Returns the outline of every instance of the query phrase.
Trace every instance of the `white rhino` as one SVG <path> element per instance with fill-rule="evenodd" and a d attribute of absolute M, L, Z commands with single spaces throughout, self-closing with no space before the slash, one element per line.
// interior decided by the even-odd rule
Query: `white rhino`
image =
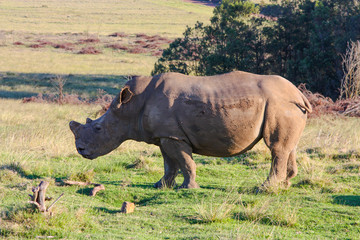
<path fill-rule="evenodd" d="M 175 185 L 175 179 L 180 169 L 185 179 L 180 188 L 198 188 L 196 181 L 196 165 L 192 157 L 192 153 L 209 156 L 226 157 L 237 155 L 249 150 L 262 138 L 272 154 L 272 162 L 269 176 L 265 183 L 269 185 L 283 183 L 290 185 L 289 180 L 297 175 L 296 148 L 300 137 L 306 124 L 307 114 L 312 111 L 310 103 L 294 85 L 282 77 L 273 75 L 266 76 L 237 71 L 225 74 L 203 77 L 189 76 L 177 73 L 166 73 L 151 77 L 134 77 L 126 83 L 124 87 L 114 100 L 106 113 L 96 120 L 87 119 L 86 124 L 70 121 L 70 127 L 75 136 L 76 149 L 84 158 L 92 159 L 108 153 L 119 146 L 123 142 L 129 139 L 140 141 L 159 146 L 164 160 L 165 175 L 155 184 L 155 187 L 170 186 Z"/>

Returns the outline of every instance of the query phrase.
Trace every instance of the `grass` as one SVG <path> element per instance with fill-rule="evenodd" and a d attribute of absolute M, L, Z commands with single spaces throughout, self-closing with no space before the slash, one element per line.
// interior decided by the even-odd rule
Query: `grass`
<path fill-rule="evenodd" d="M 359 126 L 360 120 L 355 118 L 339 118 L 325 117 L 310 120 L 299 146 L 299 174 L 293 181 L 293 186 L 288 189 L 270 193 L 255 194 L 253 190 L 261 184 L 265 179 L 270 167 L 269 154 L 262 142 L 246 155 L 232 158 L 217 158 L 194 155 L 198 168 L 198 182 L 202 188 L 195 190 L 153 189 L 152 184 L 162 177 L 163 169 L 160 151 L 157 147 L 130 141 L 126 142 L 110 154 L 91 161 L 80 157 L 76 152 L 72 134 L 68 128 L 68 122 L 73 119 L 81 121 L 100 109 L 97 105 L 83 105 L 79 106 L 31 103 L 23 104 L 16 100 L 2 100 L 0 105 L 0 197 L 1 233 L 3 237 L 23 239 L 50 236 L 58 238 L 80 239 L 87 237 L 98 239 L 134 238 L 149 239 L 187 239 L 191 238 L 204 239 L 214 238 L 227 239 L 262 239 L 357 238 L 359 231 L 360 182 L 359 184 L 360 162 L 359 149 L 357 143 L 360 129 L 354 128 L 349 132 L 345 126 Z M 55 198 L 63 192 L 64 196 L 54 207 L 52 216 L 44 216 L 30 209 L 26 203 L 32 186 L 37 185 L 43 178 L 51 182 L 47 194 Z M 60 179 L 83 179 L 103 184 L 107 190 L 99 192 L 95 197 L 87 196 L 91 188 L 76 186 L 61 186 Z M 126 216 L 119 212 L 123 201 L 130 201 L 136 204 L 135 212 Z M 333 143 L 326 144 L 330 135 Z M 182 177 L 178 176 L 177 182 L 181 183 Z M 354 143 L 343 149 L 348 142 Z M 328 133 L 323 133 L 327 127 Z"/>
<path fill-rule="evenodd" d="M 192 25 L 198 20 L 205 22 L 211 17 L 212 8 L 183 2 L 179 0 L 83 1 L 6 1 L 0 1 L 0 222 L 0 237 L 8 239 L 29 239 L 53 237 L 57 239 L 300 239 L 355 239 L 359 237 L 360 191 L 360 122 L 359 118 L 323 117 L 310 120 L 306 128 L 298 148 L 299 173 L 288 190 L 278 189 L 258 194 L 254 191 L 266 178 L 270 168 L 270 154 L 264 144 L 260 143 L 251 151 L 240 156 L 228 158 L 218 158 L 194 155 L 197 166 L 197 180 L 202 188 L 197 190 L 155 189 L 151 186 L 162 177 L 163 167 L 160 150 L 155 146 L 128 141 L 111 153 L 92 161 L 83 158 L 77 154 L 72 133 L 67 126 L 70 120 L 85 121 L 86 117 L 94 118 L 101 107 L 96 105 L 60 105 L 44 103 L 21 103 L 20 98 L 32 96 L 39 93 L 50 94 L 55 91 L 51 81 L 54 77 L 59 76 L 65 79 L 64 92 L 70 94 L 74 93 L 84 97 L 96 97 L 99 88 L 112 95 L 116 95 L 127 79 L 126 75 L 149 74 L 157 57 L 148 52 L 139 54 L 132 54 L 120 48 L 143 52 L 136 44 L 144 44 L 146 39 L 138 37 L 139 33 L 162 36 L 171 39 L 181 36 L 186 25 Z M 52 208 L 52 215 L 43 215 L 32 209 L 27 203 L 32 187 L 38 185 L 42 179 L 51 182 L 46 195 L 55 198 L 64 192 L 64 197 Z M 106 190 L 100 192 L 94 197 L 89 197 L 90 188 L 86 186 L 64 186 L 60 183 L 64 179 L 81 180 L 104 184 Z M 135 212 L 126 215 L 119 212 L 124 201 L 130 201 L 136 204 Z M 56 48 L 50 45 L 34 48 L 28 46 L 43 42 L 61 43 L 64 48 Z M 95 48 L 103 53 L 97 54 L 77 54 L 84 47 Z M 119 37 L 108 37 L 115 32 L 120 32 Z M 183 182 L 180 175 L 176 182 Z M 110 45 L 120 49 L 105 47 Z"/>

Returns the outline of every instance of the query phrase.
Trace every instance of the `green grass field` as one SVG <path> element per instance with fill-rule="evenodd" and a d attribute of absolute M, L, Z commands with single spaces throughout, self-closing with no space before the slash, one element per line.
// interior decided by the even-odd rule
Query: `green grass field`
<path fill-rule="evenodd" d="M 110 49 L 108 44 L 118 44 L 123 47 L 136 48 L 158 35 L 164 38 L 165 43 L 157 39 L 157 47 L 166 48 L 166 40 L 181 36 L 186 25 L 193 25 L 197 20 L 205 22 L 211 17 L 212 8 L 183 2 L 179 0 L 81 1 L 60 0 L 18 1 L 2 0 L 0 4 L 0 239 L 40 239 L 44 238 L 67 239 L 359 239 L 360 230 L 360 118 L 326 116 L 310 119 L 298 147 L 299 173 L 290 189 L 273 189 L 256 195 L 254 191 L 266 178 L 270 168 L 270 153 L 261 141 L 250 153 L 230 158 L 218 158 L 194 155 L 197 166 L 197 181 L 202 188 L 197 190 L 155 189 L 151 186 L 163 176 L 163 165 L 159 148 L 147 144 L 127 141 L 110 154 L 91 161 L 83 158 L 76 151 L 73 136 L 68 126 L 70 120 L 84 122 L 87 117 L 95 118 L 101 107 L 94 104 L 72 105 L 60 105 L 45 103 L 22 103 L 20 98 L 43 94 L 57 93 L 51 80 L 57 77 L 66 79 L 63 92 L 93 99 L 101 89 L 112 95 L 116 94 L 126 81 L 126 75 L 149 74 L 157 57 L 150 51 L 134 54 L 127 51 Z M 52 209 L 52 215 L 44 215 L 34 210 L 28 202 L 32 187 L 38 185 L 42 179 L 51 182 L 46 195 L 55 198 L 65 193 Z M 67 179 L 80 180 L 86 178 L 107 188 L 93 197 L 88 196 L 91 188 L 78 186 L 63 186 L 61 181 Z M 135 213 L 127 214 L 119 213 L 124 200 L 136 203 Z M 78 54 L 84 47 L 92 47 L 99 50 L 101 54 Z M 125 34 L 117 37 L 107 36 L 116 32 Z M 66 48 L 55 48 L 55 44 L 63 44 Z M 176 182 L 183 182 L 180 175 Z"/>

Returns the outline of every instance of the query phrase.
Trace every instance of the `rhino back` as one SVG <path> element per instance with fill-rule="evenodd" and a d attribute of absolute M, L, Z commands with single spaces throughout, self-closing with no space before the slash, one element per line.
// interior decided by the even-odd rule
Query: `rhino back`
<path fill-rule="evenodd" d="M 185 141 L 192 145 L 194 152 L 200 154 L 216 156 L 229 156 L 237 154 L 250 148 L 261 138 L 261 131 L 266 101 L 262 89 L 258 87 L 259 75 L 255 75 L 241 72 L 234 72 L 229 74 L 207 77 L 191 77 L 180 74 L 171 73 L 162 75 L 156 82 L 153 92 L 147 100 L 143 118 L 144 120 L 144 128 L 155 138 L 169 137 Z"/>

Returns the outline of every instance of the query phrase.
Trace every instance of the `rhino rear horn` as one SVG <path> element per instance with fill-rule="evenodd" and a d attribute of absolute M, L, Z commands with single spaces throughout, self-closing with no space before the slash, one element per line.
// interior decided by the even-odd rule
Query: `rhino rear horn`
<path fill-rule="evenodd" d="M 75 135 L 76 133 L 81 125 L 81 124 L 75 121 L 71 121 L 69 124 L 71 130 Z"/>
<path fill-rule="evenodd" d="M 87 124 L 91 123 L 93 120 L 89 118 L 87 118 L 86 121 Z"/>

